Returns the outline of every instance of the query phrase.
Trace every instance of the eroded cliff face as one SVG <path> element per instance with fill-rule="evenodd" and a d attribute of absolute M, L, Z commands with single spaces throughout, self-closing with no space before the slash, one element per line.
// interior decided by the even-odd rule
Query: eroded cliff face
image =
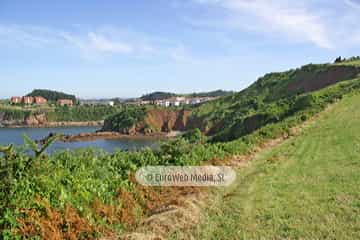
<path fill-rule="evenodd" d="M 9 126 L 7 127 L 16 126 L 37 126 L 45 124 L 48 122 L 46 115 L 47 114 L 42 113 L 36 114 L 29 114 L 29 115 L 22 118 L 18 118 L 16 119 L 9 116 L 5 113 L 4 112 L 0 112 L 0 125 L 4 127 Z"/>
<path fill-rule="evenodd" d="M 30 119 L 30 117 L 28 116 L 19 118 L 15 118 L 10 116 L 6 113 L 4 112 L 0 112 L 0 127 L 17 126 L 27 125 L 29 123 L 35 120 L 36 119 Z"/>
<path fill-rule="evenodd" d="M 165 132 L 176 131 L 182 131 L 186 130 L 186 128 L 190 112 L 189 110 L 177 110 L 157 109 L 153 109 L 148 111 L 144 120 L 145 127 L 146 126 L 147 126 L 151 129 L 157 131 Z"/>
<path fill-rule="evenodd" d="M 101 126 L 103 125 L 103 121 L 94 121 L 72 122 L 54 122 L 48 121 L 47 117 L 45 113 L 31 114 L 27 116 L 21 118 L 17 118 L 15 119 L 11 117 L 9 117 L 6 113 L 2 112 L 0 112 L 0 127 L 52 127 L 73 126 Z"/>
<path fill-rule="evenodd" d="M 104 127 L 103 125 L 102 131 L 115 131 L 119 132 L 123 134 L 134 135 L 142 134 L 146 135 L 150 135 L 156 133 L 165 133 L 173 131 L 183 131 L 187 130 L 187 125 L 190 114 L 190 110 L 175 110 L 155 108 L 155 109 L 146 110 L 145 116 L 142 121 L 136 123 L 129 127 L 122 127 L 117 126 L 117 122 L 105 120 Z"/>
<path fill-rule="evenodd" d="M 43 125 L 44 124 L 48 122 L 47 119 L 46 115 L 42 113 L 43 114 L 39 114 L 31 115 L 27 116 L 24 120 L 24 125 L 31 126 Z"/>
<path fill-rule="evenodd" d="M 359 75 L 360 71 L 360 67 L 350 66 L 344 66 L 338 65 L 340 66 L 332 66 L 326 70 L 320 71 L 308 71 L 310 72 L 303 71 L 297 75 L 299 75 L 295 81 L 291 82 L 288 86 L 288 90 L 292 91 L 296 91 L 301 90 L 304 92 L 309 92 L 318 90 L 326 87 L 330 85 L 335 84 L 341 81 L 348 80 L 355 78 Z"/>

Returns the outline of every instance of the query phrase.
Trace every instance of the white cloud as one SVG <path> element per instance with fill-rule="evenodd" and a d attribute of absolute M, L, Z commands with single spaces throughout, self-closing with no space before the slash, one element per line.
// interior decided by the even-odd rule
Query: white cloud
<path fill-rule="evenodd" d="M 129 56 L 139 58 L 149 58 L 153 59 L 155 57 L 163 59 L 178 62 L 193 64 L 197 62 L 188 49 L 184 45 L 179 43 L 178 40 L 172 40 L 156 36 L 146 34 L 125 29 L 119 29 L 114 27 L 108 26 L 97 28 L 90 31 L 85 31 L 80 29 L 73 31 L 52 28 L 40 26 L 26 25 L 4 25 L 0 24 L 0 49 L 5 42 L 6 46 L 14 46 L 17 48 L 21 46 L 26 47 L 40 48 L 48 50 L 63 48 L 65 50 L 64 53 L 77 54 L 81 57 L 88 60 L 101 60 L 105 57 L 110 55 Z M 86 27 L 82 25 L 82 29 Z"/>
<path fill-rule="evenodd" d="M 127 39 L 127 41 L 122 41 L 121 36 L 117 35 L 110 31 L 104 31 L 100 29 L 96 29 L 92 31 L 75 32 L 65 31 L 61 29 L 56 29 L 47 27 L 27 25 L 0 25 L 0 44 L 12 45 L 17 47 L 22 46 L 28 47 L 45 48 L 61 47 L 62 48 L 74 48 L 79 50 L 81 54 L 88 58 L 90 56 L 99 56 L 99 54 L 115 54 L 119 55 L 142 54 L 149 54 L 154 48 L 150 45 L 144 44 L 137 39 Z"/>
<path fill-rule="evenodd" d="M 262 32 L 280 34 L 297 41 L 304 41 L 313 43 L 320 47 L 329 49 L 334 47 L 326 25 L 322 20 L 317 12 L 316 14 L 308 9 L 305 4 L 301 4 L 288 0 L 203 0 L 194 0 L 195 2 L 203 4 L 211 4 L 222 8 L 228 11 L 226 15 L 230 18 L 226 21 L 228 25 L 244 27 L 245 24 L 252 26 L 247 28 L 255 29 Z"/>
<path fill-rule="evenodd" d="M 117 41 L 112 41 L 108 39 L 104 36 L 102 36 L 93 32 L 91 32 L 87 35 L 90 41 L 91 48 L 92 47 L 97 50 L 105 52 L 114 53 L 123 53 L 127 54 L 132 52 L 133 51 L 133 47 L 129 44 L 124 43 Z"/>

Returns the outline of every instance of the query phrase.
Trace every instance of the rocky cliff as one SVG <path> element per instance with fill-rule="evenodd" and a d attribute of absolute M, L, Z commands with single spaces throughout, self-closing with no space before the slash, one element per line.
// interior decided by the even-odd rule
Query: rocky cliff
<path fill-rule="evenodd" d="M 143 113 L 137 112 L 137 116 L 141 115 L 141 117 L 136 118 L 131 111 L 122 112 L 105 120 L 104 125 L 101 131 L 114 131 L 122 133 L 122 134 L 135 135 L 141 134 L 148 135 L 155 133 L 177 131 L 182 131 L 186 130 L 187 126 L 188 119 L 190 114 L 190 110 L 173 110 L 167 109 L 155 108 L 151 109 L 143 110 Z"/>
<path fill-rule="evenodd" d="M 15 118 L 10 116 L 4 112 L 0 112 L 0 127 L 50 127 L 73 126 L 102 126 L 104 121 L 76 121 L 71 122 L 67 121 L 62 121 L 58 122 L 48 121 L 46 114 L 42 113 L 36 114 L 28 114 L 20 118 Z"/>

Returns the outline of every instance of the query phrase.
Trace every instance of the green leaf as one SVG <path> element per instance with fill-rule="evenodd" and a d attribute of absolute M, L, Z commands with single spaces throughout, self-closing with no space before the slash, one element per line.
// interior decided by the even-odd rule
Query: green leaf
<path fill-rule="evenodd" d="M 30 147 L 33 152 L 37 153 L 38 151 L 38 146 L 36 142 L 31 139 L 28 135 L 24 134 L 22 134 L 22 136 L 26 145 Z"/>
<path fill-rule="evenodd" d="M 47 139 L 46 143 L 42 145 L 41 149 L 36 153 L 40 156 L 48 147 L 49 147 L 57 140 L 59 136 L 57 135 L 55 135 Z"/>

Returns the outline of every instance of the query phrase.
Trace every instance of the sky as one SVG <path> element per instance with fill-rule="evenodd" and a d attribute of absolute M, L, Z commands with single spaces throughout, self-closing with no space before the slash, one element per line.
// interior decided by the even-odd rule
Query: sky
<path fill-rule="evenodd" d="M 259 77 L 269 72 L 282 71 L 310 63 L 321 63 L 333 61 L 337 56 L 347 57 L 360 55 L 360 0 L 354 0 L 168 0 L 63 0 L 59 1 L 39 0 L 0 0 L 0 98 L 26 94 L 35 88 L 59 90 L 85 98 L 135 97 L 155 91 L 167 91 L 181 93 L 187 93 L 220 89 L 238 91 L 246 87 Z"/>

